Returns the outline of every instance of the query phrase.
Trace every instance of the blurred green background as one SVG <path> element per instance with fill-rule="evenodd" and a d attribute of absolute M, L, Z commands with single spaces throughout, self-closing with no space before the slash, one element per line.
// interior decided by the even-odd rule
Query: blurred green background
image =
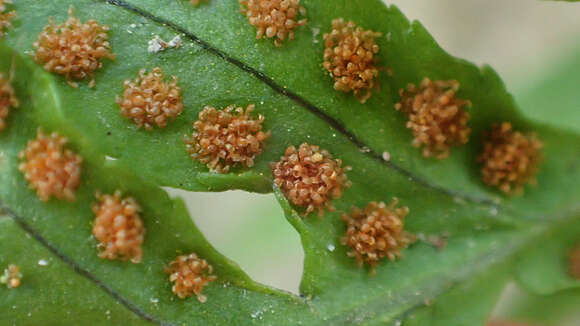
<path fill-rule="evenodd" d="M 480 64 L 489 64 L 498 72 L 521 108 L 529 117 L 576 130 L 580 129 L 569 117 L 580 114 L 580 4 L 551 1 L 513 0 L 385 0 L 387 4 L 395 4 L 411 19 L 417 19 L 432 33 L 441 46 L 453 55 Z M 286 221 L 280 208 L 272 195 L 259 195 L 236 191 L 221 193 L 192 193 L 169 189 L 171 194 L 184 197 L 195 221 L 211 243 L 224 254 L 239 264 L 251 277 L 265 284 L 297 293 L 302 269 L 303 254 L 298 235 Z M 534 300 L 512 284 L 507 287 L 496 312 L 497 316 L 507 315 L 512 311 L 517 311 L 521 299 Z M 571 320 L 559 325 L 579 325 L 578 321 Z"/>

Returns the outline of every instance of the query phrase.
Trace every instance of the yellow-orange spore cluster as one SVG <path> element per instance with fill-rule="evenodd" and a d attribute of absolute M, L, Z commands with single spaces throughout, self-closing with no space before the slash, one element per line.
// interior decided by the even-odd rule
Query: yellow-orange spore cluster
<path fill-rule="evenodd" d="M 287 148 L 284 156 L 276 163 L 271 164 L 275 183 L 289 200 L 295 205 L 299 206 L 306 207 L 305 215 L 318 209 L 318 216 L 323 216 L 325 209 L 331 211 L 335 210 L 330 200 L 336 199 L 341 197 L 345 189 L 351 186 L 351 182 L 347 178 L 345 171 L 349 170 L 349 167 L 343 168 L 341 159 L 333 159 L 331 154 L 327 150 L 322 150 L 317 146 L 302 143 L 297 150 L 293 145 Z"/>
<path fill-rule="evenodd" d="M 10 289 L 19 287 L 21 284 L 22 275 L 18 266 L 16 265 L 10 264 L 4 271 L 3 275 L 1 276 L 0 277 L 0 283 L 4 284 Z"/>
<path fill-rule="evenodd" d="M 49 25 L 45 26 L 34 45 L 36 49 L 35 59 L 38 63 L 43 65 L 46 70 L 52 72 L 66 76 L 68 83 L 73 87 L 79 86 L 72 80 L 79 80 L 87 78 L 91 79 L 89 86 L 94 86 L 94 80 L 93 75 L 94 71 L 102 67 L 101 58 L 115 59 L 111 51 L 107 33 L 109 29 L 107 25 L 99 25 L 97 21 L 91 20 L 84 23 L 74 16 L 71 8 L 69 11 L 69 17 L 67 21 L 61 24 L 57 24 L 50 19 Z"/>
<path fill-rule="evenodd" d="M 16 97 L 14 90 L 11 85 L 9 81 L 5 79 L 4 75 L 0 73 L 0 132 L 5 129 L 6 125 L 6 119 L 9 113 L 10 109 L 19 105 L 19 102 Z"/>
<path fill-rule="evenodd" d="M 537 325 L 530 324 L 528 323 L 519 322 L 503 321 L 499 321 L 495 320 L 487 323 L 486 326 L 539 326 Z"/>
<path fill-rule="evenodd" d="M 11 20 L 15 18 L 16 17 L 16 13 L 14 10 L 10 11 L 7 10 L 7 4 L 11 4 L 13 2 L 10 0 L 0 0 L 0 38 L 1 38 L 5 35 L 5 31 L 10 28 L 12 27 Z"/>
<path fill-rule="evenodd" d="M 236 107 L 232 105 L 222 110 L 207 106 L 198 115 L 199 119 L 193 124 L 195 130 L 191 138 L 185 140 L 190 157 L 207 165 L 212 170 L 222 173 L 227 173 L 233 165 L 240 164 L 245 167 L 253 167 L 255 157 L 263 152 L 265 140 L 270 137 L 270 132 L 262 132 L 264 116 L 259 114 L 257 118 L 252 117 L 251 112 L 255 105 L 249 105 L 245 110 L 241 107 Z"/>
<path fill-rule="evenodd" d="M 166 269 L 166 273 L 170 275 L 169 280 L 173 283 L 172 290 L 179 298 L 184 299 L 189 297 L 195 294 L 200 302 L 204 303 L 208 299 L 202 293 L 203 287 L 210 282 L 216 280 L 217 276 L 211 275 L 213 272 L 213 267 L 205 260 L 198 257 L 194 252 L 189 255 L 182 255 L 173 260 Z"/>
<path fill-rule="evenodd" d="M 535 184 L 535 176 L 538 170 L 541 160 L 541 153 L 542 143 L 533 133 L 525 134 L 513 130 L 510 122 L 504 122 L 500 124 L 494 124 L 491 131 L 487 134 L 487 138 L 484 142 L 484 146 L 482 154 L 478 157 L 478 161 L 482 164 L 481 170 L 483 182 L 487 185 L 497 187 L 506 194 L 517 194 L 523 192 L 523 187 L 526 183 Z"/>
<path fill-rule="evenodd" d="M 298 16 L 306 16 L 306 11 L 304 7 L 300 5 L 300 0 L 238 0 L 242 8 L 242 12 L 248 19 L 250 24 L 256 27 L 257 31 L 256 36 L 259 39 L 265 36 L 268 38 L 274 38 L 275 46 L 281 46 L 283 41 L 287 39 L 294 40 L 294 30 L 299 26 L 305 25 L 307 20 Z"/>
<path fill-rule="evenodd" d="M 414 136 L 413 145 L 417 147 L 424 146 L 422 154 L 426 157 L 434 157 L 441 159 L 448 157 L 450 147 L 467 143 L 471 130 L 468 126 L 470 115 L 463 107 L 471 105 L 470 101 L 460 99 L 455 96 L 459 88 L 459 83 L 453 80 L 449 81 L 437 81 L 433 82 L 426 77 L 419 87 L 409 83 L 406 90 L 402 88 L 399 92 L 401 98 L 394 108 L 408 114 L 409 120 L 406 126 L 413 131 Z"/>
<path fill-rule="evenodd" d="M 139 71 L 139 77 L 132 81 L 127 79 L 124 83 L 124 89 L 123 98 L 117 98 L 118 105 L 119 103 L 121 115 L 132 120 L 139 127 L 143 127 L 147 130 L 151 130 L 155 125 L 161 128 L 165 127 L 170 119 L 173 119 L 183 111 L 184 106 L 182 101 L 181 90 L 177 84 L 179 79 L 173 75 L 171 82 L 165 82 L 163 72 L 161 68 L 157 67 L 150 73 L 146 74 L 144 69 Z"/>
<path fill-rule="evenodd" d="M 361 267 L 364 262 L 374 268 L 382 258 L 386 257 L 391 260 L 394 260 L 402 255 L 401 251 L 414 241 L 415 237 L 411 234 L 404 231 L 404 221 L 409 211 L 408 207 L 395 208 L 398 202 L 397 198 L 388 206 L 383 202 L 370 202 L 364 209 L 354 208 L 350 215 L 343 214 L 342 218 L 347 224 L 346 236 L 342 239 L 342 243 L 348 246 L 352 249 L 347 255 L 355 258 Z"/>
<path fill-rule="evenodd" d="M 39 198 L 46 203 L 52 196 L 60 200 L 65 199 L 69 201 L 75 201 L 75 193 L 80 183 L 82 158 L 71 150 L 64 148 L 68 140 L 56 133 L 46 135 L 39 129 L 36 139 L 28 141 L 25 150 L 19 153 L 19 158 L 21 162 L 18 168 L 23 173 L 25 178 L 29 183 L 30 188 L 35 189 Z"/>
<path fill-rule="evenodd" d="M 579 245 L 569 253 L 569 270 L 570 276 L 574 277 L 576 279 L 580 280 L 580 245 Z"/>
<path fill-rule="evenodd" d="M 93 234 L 99 242 L 98 247 L 100 251 L 99 257 L 112 260 L 116 259 L 125 260 L 129 260 L 134 263 L 140 263 L 142 256 L 142 245 L 144 241 L 145 233 L 145 229 L 140 216 L 141 207 L 133 197 L 127 197 L 123 198 L 120 191 L 116 191 L 113 195 L 105 195 L 97 193 L 98 203 L 93 204 L 93 211 L 96 216 L 93 228 Z"/>
<path fill-rule="evenodd" d="M 341 18 L 332 21 L 332 32 L 323 35 L 325 42 L 324 60 L 323 64 L 324 68 L 330 72 L 335 81 L 334 88 L 339 91 L 348 92 L 354 92 L 355 96 L 363 103 L 371 97 L 371 89 L 375 87 L 376 80 L 379 74 L 379 70 L 376 65 L 378 60 L 374 56 L 379 52 L 379 48 L 374 39 L 381 36 L 381 33 L 363 29 L 359 27 L 352 21 L 346 22 Z"/>
<path fill-rule="evenodd" d="M 202 1 L 208 1 L 206 0 L 191 0 L 191 4 L 195 6 L 199 5 Z"/>

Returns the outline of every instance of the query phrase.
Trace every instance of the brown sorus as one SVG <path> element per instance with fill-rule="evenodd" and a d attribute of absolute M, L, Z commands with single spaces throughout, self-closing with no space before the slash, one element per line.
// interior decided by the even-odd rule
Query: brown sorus
<path fill-rule="evenodd" d="M 202 293 L 203 287 L 209 283 L 217 279 L 217 277 L 213 275 L 213 267 L 205 260 L 198 257 L 195 253 L 190 253 L 192 254 L 179 256 L 169 264 L 165 271 L 169 276 L 170 283 L 173 283 L 172 292 L 180 298 L 183 299 L 187 298 L 195 294 L 200 303 L 204 303 L 208 299 Z"/>
<path fill-rule="evenodd" d="M 408 207 L 395 208 L 399 201 L 395 198 L 391 204 L 387 206 L 384 202 L 371 202 L 363 209 L 353 208 L 350 214 L 343 214 L 342 218 L 347 224 L 346 233 L 341 242 L 351 248 L 348 255 L 355 258 L 360 267 L 365 263 L 372 267 L 373 272 L 376 265 L 385 257 L 392 260 L 402 256 L 401 251 L 414 241 L 415 237 L 404 230 L 404 221 L 409 211 Z"/>
<path fill-rule="evenodd" d="M 463 107 L 471 105 L 470 101 L 463 100 L 455 97 L 460 85 L 456 80 L 443 81 L 439 80 L 435 81 L 425 78 L 418 87 L 413 84 L 409 84 L 406 89 L 399 90 L 400 102 L 395 105 L 395 109 L 407 113 L 409 120 L 406 125 L 412 131 L 414 136 L 413 145 L 417 147 L 423 146 L 423 156 L 428 157 L 435 157 L 439 159 L 448 158 L 451 146 L 463 145 L 468 141 L 471 130 L 467 125 L 470 115 Z"/>
<path fill-rule="evenodd" d="M 0 276 L 0 283 L 4 284 L 10 289 L 16 288 L 20 286 L 21 284 L 22 274 L 20 273 L 20 269 L 17 265 L 11 264 L 4 270 L 4 274 Z"/>
<path fill-rule="evenodd" d="M 0 38 L 4 37 L 5 34 L 7 29 L 12 28 L 12 24 L 11 22 L 16 16 L 16 11 L 12 10 L 8 12 L 7 4 L 11 4 L 13 2 L 10 0 L 0 0 Z"/>
<path fill-rule="evenodd" d="M 199 113 L 197 121 L 193 125 L 195 130 L 190 138 L 184 139 L 191 158 L 206 164 L 209 169 L 222 173 L 226 173 L 235 165 L 241 165 L 245 167 L 252 167 L 256 157 L 263 152 L 265 140 L 270 137 L 270 132 L 262 132 L 264 116 L 260 115 L 256 118 L 251 115 L 254 105 L 249 105 L 245 110 L 241 107 L 236 107 L 232 105 L 222 110 L 207 106 Z"/>
<path fill-rule="evenodd" d="M 298 27 L 306 24 L 306 19 L 298 16 L 306 16 L 306 9 L 300 5 L 300 0 L 238 0 L 241 6 L 242 13 L 247 17 L 250 24 L 257 28 L 256 38 L 261 39 L 262 37 L 273 38 L 276 46 L 281 46 L 286 39 L 293 40 L 295 36 L 293 31 Z"/>
<path fill-rule="evenodd" d="M 184 106 L 182 101 L 181 90 L 177 85 L 178 79 L 175 75 L 170 82 L 164 81 L 164 75 L 161 68 L 157 67 L 150 73 L 146 74 L 144 69 L 139 71 L 139 76 L 134 80 L 125 80 L 123 84 L 124 88 L 123 98 L 117 97 L 116 101 L 120 107 L 120 113 L 125 117 L 132 120 L 138 127 L 143 127 L 147 130 L 151 130 L 155 126 L 162 128 L 166 127 L 168 121 L 173 119 L 183 111 Z"/>
<path fill-rule="evenodd" d="M 0 132 L 5 129 L 6 125 L 6 119 L 9 113 L 11 108 L 18 107 L 19 103 L 17 99 L 13 88 L 8 80 L 4 76 L 1 72 L 0 74 Z"/>
<path fill-rule="evenodd" d="M 76 88 L 78 84 L 72 80 L 79 80 L 90 78 L 89 86 L 94 87 L 94 72 L 102 66 L 101 59 L 115 59 L 111 51 L 107 33 L 109 29 L 107 25 L 101 25 L 95 20 L 90 20 L 84 23 L 74 16 L 72 8 L 70 9 L 68 21 L 58 24 L 51 19 L 40 34 L 37 40 L 33 45 L 36 49 L 34 59 L 48 71 L 65 76 L 69 85 Z"/>
<path fill-rule="evenodd" d="M 306 207 L 305 216 L 317 209 L 319 216 L 324 215 L 324 210 L 333 211 L 334 207 L 330 201 L 342 197 L 344 189 L 350 187 L 351 183 L 347 178 L 345 172 L 351 168 L 342 168 L 342 161 L 338 159 L 333 159 L 331 154 L 325 150 L 321 150 L 318 146 L 302 143 L 297 150 L 294 146 L 288 147 L 285 153 L 281 158 L 279 162 L 270 164 L 273 172 L 274 182 L 280 189 L 288 200 L 295 205 L 299 206 Z"/>
<path fill-rule="evenodd" d="M 123 260 L 129 260 L 134 263 L 139 263 L 142 258 L 142 245 L 144 241 L 145 233 L 145 229 L 140 214 L 141 209 L 136 200 L 132 197 L 122 197 L 121 191 L 117 191 L 112 195 L 96 193 L 97 202 L 93 206 L 93 211 L 96 216 L 93 227 L 93 234 L 98 241 L 99 257 L 112 260 L 116 259 Z"/>
<path fill-rule="evenodd" d="M 380 50 L 374 39 L 382 34 L 381 33 L 365 30 L 351 21 L 346 22 L 341 18 L 332 21 L 332 32 L 324 34 L 325 46 L 323 66 L 331 75 L 335 79 L 334 88 L 339 91 L 348 92 L 353 92 L 362 104 L 371 97 L 371 91 L 375 86 L 379 73 L 376 56 Z"/>
<path fill-rule="evenodd" d="M 491 130 L 487 133 L 482 152 L 477 160 L 482 164 L 481 170 L 483 182 L 490 186 L 496 187 L 506 194 L 519 194 L 523 192 L 523 187 L 526 183 L 535 184 L 536 182 L 535 177 L 542 159 L 541 156 L 542 142 L 536 138 L 534 133 L 524 134 L 518 131 L 513 131 L 511 123 L 507 122 L 499 124 L 494 124 Z"/>
<path fill-rule="evenodd" d="M 569 270 L 570 276 L 571 276 L 576 279 L 580 280 L 580 245 L 576 246 L 571 252 L 570 250 L 569 259 Z"/>
<path fill-rule="evenodd" d="M 19 158 L 21 162 L 18 167 L 29 184 L 30 188 L 35 189 L 39 198 L 45 202 L 54 197 L 60 200 L 65 199 L 69 201 L 75 201 L 75 193 L 80 183 L 82 158 L 71 150 L 64 148 L 68 140 L 56 133 L 45 135 L 39 128 L 36 139 L 28 141 L 26 149 L 19 153 Z"/>

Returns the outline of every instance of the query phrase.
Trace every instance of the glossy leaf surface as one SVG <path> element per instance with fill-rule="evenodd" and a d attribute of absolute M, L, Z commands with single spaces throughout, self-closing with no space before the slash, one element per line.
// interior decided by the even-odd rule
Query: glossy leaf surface
<path fill-rule="evenodd" d="M 181 0 L 42 1 L 22 0 L 15 4 L 19 18 L 0 50 L 0 72 L 13 72 L 15 87 L 23 105 L 11 113 L 8 129 L 0 135 L 0 199 L 14 220 L 38 237 L 15 236 L 1 243 L 8 251 L 26 248 L 28 242 L 44 238 L 44 249 L 35 244 L 39 254 L 51 247 L 85 273 L 78 288 L 62 283 L 56 288 L 86 296 L 87 304 L 103 299 L 103 305 L 81 315 L 88 319 L 102 313 L 100 308 L 113 299 L 119 309 L 118 320 L 139 324 L 149 320 L 159 324 L 238 324 L 315 325 L 386 324 L 399 322 L 421 307 L 438 299 L 445 308 L 480 286 L 478 277 L 510 263 L 515 255 L 580 210 L 580 137 L 574 133 L 530 122 L 521 116 L 498 76 L 490 67 L 479 68 L 445 53 L 418 22 L 410 23 L 395 7 L 387 8 L 378 1 L 304 1 L 309 24 L 297 30 L 296 39 L 276 48 L 270 40 L 255 40 L 255 30 L 239 12 L 238 2 L 211 0 L 196 8 Z M 301 298 L 256 284 L 210 246 L 190 220 L 182 201 L 168 197 L 161 186 L 197 191 L 247 190 L 257 192 L 275 192 L 289 221 L 299 233 L 306 253 Z M 406 118 L 392 107 L 398 100 L 398 89 L 411 82 L 419 83 L 425 76 L 434 79 L 457 79 L 461 84 L 460 97 L 471 100 L 473 137 L 465 147 L 453 148 L 451 158 L 441 161 L 425 158 L 411 145 L 412 135 L 405 127 Z M 256 104 L 256 112 L 266 116 L 265 127 L 273 133 L 252 169 L 238 169 L 228 174 L 217 174 L 189 158 L 182 139 L 193 131 L 191 125 L 204 105 L 220 106 Z M 70 6 L 81 20 L 94 19 L 110 26 L 110 41 L 117 58 L 97 72 L 95 89 L 82 82 L 78 89 L 72 89 L 63 78 L 46 72 L 29 58 L 34 41 L 51 16 L 56 21 L 65 21 Z M 273 189 L 269 163 L 279 159 L 286 147 L 304 142 L 320 145 L 353 169 L 347 174 L 353 184 L 335 204 L 337 211 L 322 218 L 302 217 L 303 209 L 290 205 L 278 189 Z M 339 215 L 355 206 L 362 207 L 372 200 L 389 202 L 394 196 L 411 209 L 406 228 L 422 240 L 408 248 L 402 260 L 380 264 L 374 277 L 366 268 L 358 268 L 339 241 L 346 229 Z M 331 79 L 322 68 L 323 35 L 336 17 L 344 17 L 381 33 L 379 60 L 393 74 L 381 73 L 380 87 L 365 105 L 352 96 L 334 91 Z M 482 184 L 475 159 L 481 148 L 481 135 L 493 122 L 509 120 L 519 129 L 536 132 L 545 144 L 545 158 L 536 187 L 526 187 L 524 196 L 508 197 Z M 17 154 L 40 127 L 68 136 L 72 147 L 85 157 L 83 180 L 76 203 L 40 202 L 17 170 Z M 118 188 L 136 197 L 143 206 L 147 232 L 144 261 L 138 265 L 100 260 L 96 255 L 95 240 L 90 237 L 95 190 L 111 192 Z M 124 80 L 134 78 L 140 69 L 161 66 L 167 75 L 178 75 L 186 106 L 183 114 L 163 130 L 142 131 L 121 116 L 114 98 L 122 93 Z M 194 299 L 182 301 L 172 296 L 163 266 L 177 255 L 195 251 L 213 264 L 219 279 L 205 290 L 209 301 L 202 305 Z M 184 41 L 183 47 L 153 54 L 147 51 L 148 42 L 156 35 L 168 40 L 179 33 Z M 0 308 L 24 303 L 19 290 L 0 298 Z M 475 309 L 483 317 L 497 291 L 491 291 L 488 299 Z M 26 304 L 7 318 L 25 322 Z M 445 312 L 430 319 L 437 325 L 448 320 Z M 21 263 L 34 275 L 34 258 Z M 433 238 L 447 242 L 441 251 L 431 243 Z M 381 159 L 384 151 L 391 153 L 389 163 Z"/>

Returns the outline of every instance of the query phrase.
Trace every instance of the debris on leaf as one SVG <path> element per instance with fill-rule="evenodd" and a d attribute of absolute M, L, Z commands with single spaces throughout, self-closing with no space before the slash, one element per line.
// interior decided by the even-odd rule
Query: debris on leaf
<path fill-rule="evenodd" d="M 382 153 L 382 157 L 385 162 L 389 162 L 391 160 L 391 156 L 390 153 L 385 151 L 385 152 Z"/>
<path fill-rule="evenodd" d="M 172 39 L 168 42 L 167 42 L 162 39 L 161 39 L 159 35 L 155 35 L 153 39 L 151 39 L 148 43 L 148 52 L 151 53 L 157 53 L 165 50 L 169 48 L 177 48 L 181 47 L 182 43 L 182 39 L 181 39 L 180 35 L 177 35 Z"/>

